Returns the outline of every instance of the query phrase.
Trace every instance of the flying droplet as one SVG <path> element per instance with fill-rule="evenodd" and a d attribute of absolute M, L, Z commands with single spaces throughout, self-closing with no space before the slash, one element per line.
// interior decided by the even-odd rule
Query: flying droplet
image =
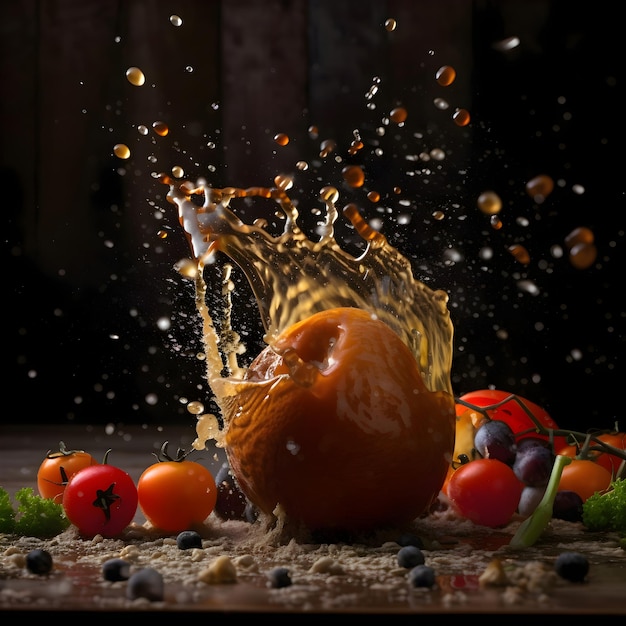
<path fill-rule="evenodd" d="M 571 265 L 577 269 L 587 269 L 594 263 L 597 257 L 597 251 L 596 247 L 593 243 L 581 242 L 583 243 L 578 243 L 571 248 L 569 258 Z"/>
<path fill-rule="evenodd" d="M 145 82 L 145 76 L 143 72 L 137 67 L 129 67 L 126 72 L 126 77 L 130 83 L 136 86 L 142 86 Z"/>
<path fill-rule="evenodd" d="M 349 186 L 355 188 L 362 187 L 365 181 L 365 175 L 363 169 L 357 165 L 347 166 L 348 167 L 343 168 L 342 173 L 344 179 Z"/>
<path fill-rule="evenodd" d="M 442 86 L 447 86 L 451 85 L 454 81 L 456 77 L 456 71 L 452 66 L 445 65 L 440 67 L 435 76 L 437 83 Z"/>
<path fill-rule="evenodd" d="M 549 175 L 538 175 L 527 182 L 525 187 L 527 193 L 535 202 L 540 203 L 544 201 L 552 192 L 554 188 L 554 181 Z"/>
<path fill-rule="evenodd" d="M 589 228 L 585 227 L 578 227 L 571 231 L 565 238 L 565 243 L 567 247 L 571 250 L 575 245 L 583 243 L 586 244 L 590 244 L 594 243 L 594 234 Z"/>
<path fill-rule="evenodd" d="M 517 261 L 524 265 L 528 265 L 530 262 L 530 256 L 526 248 L 519 244 L 515 244 L 508 247 L 508 250 L 513 256 Z"/>
<path fill-rule="evenodd" d="M 161 121 L 155 121 L 152 125 L 152 127 L 157 134 L 164 137 L 165 136 L 169 133 L 169 129 L 167 125 L 167 124 Z"/>
<path fill-rule="evenodd" d="M 470 122 L 470 113 L 466 109 L 460 108 L 454 112 L 452 117 L 455 124 L 461 127 L 467 126 Z"/>
<path fill-rule="evenodd" d="M 477 202 L 478 208 L 487 215 L 494 215 L 500 212 L 502 208 L 502 202 L 498 194 L 493 191 L 485 191 L 479 195 Z"/>
<path fill-rule="evenodd" d="M 385 21 L 385 29 L 389 32 L 391 32 L 395 30 L 397 26 L 397 23 L 395 19 L 391 18 L 390 18 Z"/>
<path fill-rule="evenodd" d="M 288 135 L 284 133 L 279 133 L 274 136 L 274 140 L 278 145 L 282 146 L 286 146 L 289 142 L 290 140 Z"/>
<path fill-rule="evenodd" d="M 116 144 L 113 149 L 114 155 L 121 159 L 128 159 L 131 154 L 130 150 L 127 145 L 123 144 Z"/>
<path fill-rule="evenodd" d="M 405 122 L 408 116 L 408 111 L 403 107 L 396 107 L 391 111 L 389 116 L 392 122 L 397 123 L 395 124 L 400 124 Z"/>

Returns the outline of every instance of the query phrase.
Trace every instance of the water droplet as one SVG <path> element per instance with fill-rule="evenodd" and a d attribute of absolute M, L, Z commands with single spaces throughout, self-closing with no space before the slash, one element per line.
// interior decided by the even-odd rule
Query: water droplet
<path fill-rule="evenodd" d="M 288 135 L 284 133 L 279 133 L 274 136 L 274 140 L 278 145 L 282 146 L 286 146 L 289 142 L 289 140 L 290 140 Z"/>
<path fill-rule="evenodd" d="M 161 136 L 165 136 L 169 133 L 169 129 L 166 123 L 165 123 L 161 121 L 155 121 L 152 125 L 152 127 L 157 134 Z"/>
<path fill-rule="evenodd" d="M 142 86 L 145 82 L 145 76 L 143 72 L 137 67 L 129 67 L 126 72 L 126 77 L 130 83 L 136 86 Z"/>
<path fill-rule="evenodd" d="M 554 181 L 550 176 L 544 175 L 538 175 L 527 182 L 525 187 L 528 195 L 537 203 L 542 203 L 552 192 L 554 188 Z"/>
<path fill-rule="evenodd" d="M 452 66 L 445 65 L 440 67 L 435 76 L 437 83 L 442 86 L 447 86 L 451 85 L 454 81 L 456 77 L 456 71 Z"/>
<path fill-rule="evenodd" d="M 131 154 L 130 150 L 127 145 L 123 144 L 116 144 L 113 149 L 114 155 L 121 159 L 128 159 Z"/>
<path fill-rule="evenodd" d="M 493 191 L 485 191 L 478 196 L 477 204 L 480 211 L 488 215 L 493 215 L 499 213 L 502 208 L 502 202 L 498 194 Z"/>
<path fill-rule="evenodd" d="M 467 126 L 470 122 L 470 114 L 467 110 L 462 108 L 457 108 L 452 117 L 455 124 L 461 127 Z"/>
<path fill-rule="evenodd" d="M 514 244 L 508 247 L 508 251 L 512 254 L 517 261 L 524 265 L 528 265 L 530 262 L 530 256 L 526 248 L 520 244 Z"/>
<path fill-rule="evenodd" d="M 347 184 L 351 187 L 355 188 L 363 186 L 365 179 L 365 175 L 363 170 L 361 166 L 355 165 L 343 167 L 342 175 Z"/>

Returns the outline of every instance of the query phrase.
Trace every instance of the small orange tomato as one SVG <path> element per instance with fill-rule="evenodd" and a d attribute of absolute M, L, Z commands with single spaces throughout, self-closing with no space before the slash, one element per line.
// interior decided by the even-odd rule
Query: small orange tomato
<path fill-rule="evenodd" d="M 185 455 L 181 450 L 175 459 L 166 455 L 167 441 L 160 450 L 164 459 L 150 466 L 142 473 L 137 484 L 138 497 L 140 509 L 151 524 L 162 531 L 176 533 L 191 529 L 202 524 L 214 509 L 217 499 L 217 487 L 212 473 L 205 467 L 199 463 L 185 459 Z"/>
<path fill-rule="evenodd" d="M 80 470 L 86 467 L 99 464 L 92 455 L 81 450 L 70 450 L 66 449 L 64 442 L 60 442 L 59 451 L 49 452 L 39 467 L 37 474 L 37 485 L 39 494 L 42 498 L 51 499 L 60 504 L 63 499 L 64 490 L 70 478 Z"/>
<path fill-rule="evenodd" d="M 573 459 L 572 462 L 564 467 L 559 484 L 558 491 L 570 490 L 576 492 L 584 502 L 592 495 L 597 492 L 604 492 L 610 485 L 612 477 L 610 472 L 606 468 L 591 460 L 587 459 Z"/>
<path fill-rule="evenodd" d="M 619 456 L 605 452 L 599 452 L 595 460 L 598 464 L 604 467 L 614 476 L 623 461 Z M 601 434 L 597 436 L 599 440 L 618 449 L 626 451 L 626 432 L 617 432 L 611 433 Z"/>

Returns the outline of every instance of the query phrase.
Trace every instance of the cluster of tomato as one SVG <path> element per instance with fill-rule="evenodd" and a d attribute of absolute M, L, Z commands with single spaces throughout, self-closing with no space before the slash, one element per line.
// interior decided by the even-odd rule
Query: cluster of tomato
<path fill-rule="evenodd" d="M 177 533 L 203 523 L 215 507 L 218 492 L 215 480 L 211 472 L 201 464 L 187 459 L 185 453 L 179 449 L 176 457 L 170 457 L 167 452 L 167 442 L 163 446 L 157 462 L 147 468 L 141 475 L 136 484 L 126 471 L 107 462 L 108 452 L 102 463 L 98 462 L 91 454 L 80 450 L 68 450 L 62 442 L 59 451 L 48 454 L 41 464 L 37 476 L 38 491 L 42 497 L 51 499 L 63 506 L 67 518 L 75 525 L 82 536 L 91 537 L 99 534 L 105 537 L 117 537 L 132 521 L 139 507 L 148 521 L 162 531 Z"/>
<path fill-rule="evenodd" d="M 593 436 L 593 444 L 584 451 L 584 437 L 579 433 L 561 430 L 545 409 L 528 400 L 505 391 L 488 389 L 469 392 L 459 397 L 456 404 L 457 422 L 454 458 L 442 490 L 460 515 L 482 525 L 495 527 L 505 525 L 515 513 L 524 487 L 510 466 L 496 459 L 483 458 L 476 454 L 473 443 L 475 433 L 486 419 L 502 420 L 512 428 L 518 444 L 522 439 L 538 439 L 549 445 L 555 454 L 571 457 L 572 461 L 564 467 L 557 491 L 572 491 L 578 494 L 583 502 L 596 492 L 606 491 L 622 462 L 622 457 L 610 453 L 608 445 L 620 451 L 626 450 L 626 432 L 603 432 Z"/>

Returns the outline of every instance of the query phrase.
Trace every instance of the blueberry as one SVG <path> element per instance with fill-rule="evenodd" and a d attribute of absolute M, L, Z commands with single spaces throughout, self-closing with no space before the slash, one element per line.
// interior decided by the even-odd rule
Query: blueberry
<path fill-rule="evenodd" d="M 126 589 L 126 595 L 129 600 L 134 600 L 142 598 L 152 601 L 163 601 L 164 597 L 164 581 L 162 575 L 155 569 L 148 567 L 138 571 L 129 577 Z"/>
<path fill-rule="evenodd" d="M 45 550 L 41 549 L 33 549 L 26 556 L 26 567 L 31 573 L 39 575 L 46 575 L 51 572 L 53 565 L 53 560 L 51 554 Z"/>
<path fill-rule="evenodd" d="M 583 582 L 589 570 L 589 561 L 585 555 L 575 552 L 562 552 L 557 558 L 555 562 L 555 572 L 561 577 L 571 582 Z"/>
<path fill-rule="evenodd" d="M 270 587 L 275 588 L 282 588 L 286 587 L 291 586 L 292 583 L 289 570 L 285 567 L 275 567 L 269 571 L 267 575 Z"/>
<path fill-rule="evenodd" d="M 407 545 L 400 549 L 397 554 L 397 562 L 400 567 L 409 569 L 419 565 L 423 565 L 425 562 L 425 558 L 422 552 L 418 547 L 411 545 Z"/>
<path fill-rule="evenodd" d="M 432 567 L 422 564 L 411 569 L 408 575 L 409 582 L 415 587 L 425 587 L 430 588 L 435 585 L 435 571 Z"/>
<path fill-rule="evenodd" d="M 130 563 L 120 558 L 111 558 L 103 563 L 102 570 L 102 575 L 105 580 L 112 582 L 128 580 L 130 576 Z"/>
<path fill-rule="evenodd" d="M 176 539 L 177 545 L 179 549 L 184 550 L 195 548 L 202 548 L 202 540 L 200 535 L 195 531 L 190 530 L 186 530 L 179 533 Z"/>

